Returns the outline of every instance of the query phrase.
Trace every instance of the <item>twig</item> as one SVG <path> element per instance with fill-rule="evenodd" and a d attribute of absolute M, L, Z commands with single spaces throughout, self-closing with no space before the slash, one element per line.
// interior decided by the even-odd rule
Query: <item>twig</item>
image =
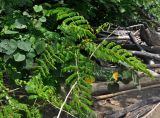
<path fill-rule="evenodd" d="M 37 97 L 34 101 L 33 105 L 31 106 L 35 106 L 35 105 L 37 101 Z"/>
<path fill-rule="evenodd" d="M 115 93 L 105 95 L 97 96 L 93 97 L 97 100 L 101 100 L 105 99 L 116 96 L 128 93 L 132 92 L 139 91 L 139 89 L 130 89 L 132 90 L 128 90 Z M 146 86 L 148 87 L 142 87 L 141 90 L 150 89 L 148 88 L 153 88 L 160 87 L 160 84 L 155 84 L 157 85 Z"/>
<path fill-rule="evenodd" d="M 105 41 L 104 39 L 96 48 L 92 53 L 89 58 L 90 60 L 94 54 L 97 50 L 97 49 L 101 47 Z M 119 27 L 117 27 L 114 31 L 110 32 L 112 33 L 105 38 L 109 38 Z"/>
<path fill-rule="evenodd" d="M 96 96 L 108 93 L 111 93 L 110 89 L 108 89 L 108 86 L 109 82 L 99 82 L 97 83 L 93 83 L 92 86 L 92 95 Z M 149 79 L 145 80 L 145 79 L 140 79 L 140 83 L 138 83 L 142 86 L 141 87 L 151 86 L 150 85 L 160 84 L 160 80 L 159 77 L 154 80 Z M 128 84 L 126 84 L 126 85 L 120 82 L 118 82 L 119 86 L 119 90 L 117 92 L 129 90 L 136 88 L 136 86 L 133 81 Z M 142 76 L 140 77 L 142 78 Z M 144 77 L 146 77 L 145 75 Z M 128 79 L 130 79 L 129 77 Z"/>
<path fill-rule="evenodd" d="M 117 34 L 110 32 L 109 31 L 109 30 L 110 26 L 107 30 L 108 31 L 104 30 L 97 34 L 97 35 L 102 34 L 108 35 L 112 33 L 112 36 L 117 36 Z"/>
<path fill-rule="evenodd" d="M 58 109 L 61 109 L 59 107 L 51 103 L 52 102 L 48 100 L 46 101 L 54 107 Z M 66 113 L 75 118 L 78 118 L 67 111 L 62 109 L 62 111 Z"/>
<path fill-rule="evenodd" d="M 131 29 L 136 27 L 140 27 L 144 25 L 142 24 L 136 24 L 138 25 L 134 25 L 127 27 L 125 28 L 127 29 Z"/>
<path fill-rule="evenodd" d="M 72 91 L 75 87 L 77 85 L 78 81 L 76 81 L 73 86 L 72 86 L 65 99 L 62 105 L 61 106 L 61 107 L 57 116 L 57 118 L 60 118 L 60 116 L 64 106 L 65 105 L 68 98 Z"/>
<path fill-rule="evenodd" d="M 131 41 L 127 39 L 119 39 L 121 40 L 117 39 L 119 40 L 115 39 L 111 39 L 101 38 L 97 38 L 99 39 L 94 42 L 96 43 L 100 43 L 105 40 L 105 41 L 112 42 L 110 41 L 115 42 L 117 43 L 115 44 L 120 44 L 121 45 L 122 44 L 131 43 Z"/>
<path fill-rule="evenodd" d="M 138 34 L 140 30 L 139 28 L 138 30 L 134 32 L 134 35 L 138 35 Z"/>
<path fill-rule="evenodd" d="M 78 59 L 77 52 L 75 52 L 75 60 L 77 69 L 77 73 L 78 79 L 77 80 L 72 86 L 65 99 L 61 106 L 61 107 L 57 116 L 57 118 L 60 118 L 60 116 L 64 106 L 66 103 L 68 99 L 70 94 L 71 94 L 72 90 L 74 89 L 78 82 L 80 78 L 78 68 L 78 61 L 77 57 Z"/>
<path fill-rule="evenodd" d="M 20 89 L 21 88 L 17 88 L 15 89 L 9 90 L 9 93 L 11 93 Z"/>
<path fill-rule="evenodd" d="M 101 40 L 105 40 L 109 41 L 116 40 L 126 40 L 126 41 L 130 39 L 130 37 L 128 36 L 114 36 L 110 37 L 106 38 L 108 37 L 102 37 L 97 39 Z M 101 35 L 101 34 L 100 33 L 100 35 Z"/>

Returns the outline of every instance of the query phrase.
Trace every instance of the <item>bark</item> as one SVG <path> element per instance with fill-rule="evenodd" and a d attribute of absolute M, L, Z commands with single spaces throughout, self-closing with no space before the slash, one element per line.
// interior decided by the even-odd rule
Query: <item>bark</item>
<path fill-rule="evenodd" d="M 142 48 L 148 52 L 153 53 L 160 54 L 160 46 L 152 46 L 140 45 Z M 141 50 L 137 49 L 136 44 L 125 44 L 121 46 L 124 48 L 130 50 L 135 50 L 139 51 Z"/>
<path fill-rule="evenodd" d="M 136 46 L 139 50 L 144 51 L 144 50 L 137 42 L 137 40 L 132 32 L 130 32 L 129 35 L 130 39 Z"/>
<path fill-rule="evenodd" d="M 160 46 L 160 33 L 150 29 L 146 26 L 147 27 L 143 26 L 142 26 L 140 30 L 140 37 L 142 41 L 145 41 L 148 46 Z"/>
<path fill-rule="evenodd" d="M 130 89 L 128 90 L 122 91 L 115 93 L 108 94 L 104 95 L 95 96 L 93 97 L 97 100 L 102 100 L 113 97 L 118 96 L 124 94 L 130 94 L 128 93 L 139 91 L 139 90 L 140 89 Z M 143 90 L 148 89 L 160 87 L 160 83 L 158 84 L 156 83 L 155 85 L 145 86 L 147 87 L 142 87 L 140 90 Z"/>
<path fill-rule="evenodd" d="M 160 61 L 160 55 L 159 54 L 155 54 L 143 51 L 129 51 L 133 54 L 139 56 L 147 57 L 151 59 L 156 59 L 154 60 Z"/>
<path fill-rule="evenodd" d="M 115 113 L 111 115 L 105 115 L 104 118 L 118 118 L 123 117 L 128 113 L 136 110 L 142 107 L 143 107 L 148 104 L 154 104 L 160 102 L 160 99 L 152 98 L 150 99 L 144 100 L 142 101 L 141 99 L 141 101 L 127 107 L 121 110 L 115 111 Z"/>
<path fill-rule="evenodd" d="M 93 83 L 92 86 L 92 94 L 94 95 L 98 95 L 110 93 L 112 92 L 110 90 L 109 92 L 108 85 L 110 83 L 106 82 L 100 82 L 98 83 Z M 143 79 L 139 81 L 141 82 L 140 83 L 141 87 L 144 87 L 152 85 L 157 84 L 159 83 L 160 85 L 160 80 L 158 78 L 154 80 L 151 80 L 148 78 L 149 79 L 144 81 Z M 134 82 L 130 82 L 129 84 L 124 84 L 120 82 L 119 83 L 119 90 L 116 92 L 121 91 L 128 90 L 136 88 L 136 84 L 135 86 Z"/>

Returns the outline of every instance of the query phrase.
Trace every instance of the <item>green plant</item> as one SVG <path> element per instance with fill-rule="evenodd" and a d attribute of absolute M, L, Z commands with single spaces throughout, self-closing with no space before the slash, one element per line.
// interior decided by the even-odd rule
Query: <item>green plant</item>
<path fill-rule="evenodd" d="M 82 0 L 76 1 L 72 0 L 68 0 L 63 3 L 66 3 L 69 7 L 73 8 L 88 19 L 90 22 L 97 26 L 106 22 L 108 22 L 120 25 L 127 26 L 131 24 L 133 24 L 146 21 L 147 20 L 151 20 L 159 21 L 160 16 L 159 12 L 157 12 L 160 6 L 159 3 L 160 1 L 158 0 L 145 0 L 147 1 L 139 0 L 97 0 L 93 0 L 95 1 L 89 0 Z M 97 16 L 98 13 L 98 18 Z"/>
<path fill-rule="evenodd" d="M 127 68 L 137 71 L 142 71 L 150 76 L 150 74 L 145 64 L 144 64 L 127 51 L 121 48 L 121 46 L 111 42 L 111 43 L 104 41 L 99 44 L 95 44 L 96 36 L 94 30 L 86 19 L 73 9 L 66 7 L 59 7 L 50 4 L 36 4 L 29 9 L 25 10 L 16 10 L 21 7 L 18 2 L 17 5 L 12 5 L 10 6 L 13 10 L 7 12 L 7 6 L 3 6 L 2 13 L 10 15 L 0 17 L 0 40 L 0 54 L 1 52 L 0 61 L 1 79 L 0 87 L 2 91 L 0 94 L 2 102 L 2 107 L 0 107 L 1 112 L 0 115 L 6 118 L 6 114 L 13 114 L 10 112 L 15 111 L 12 116 L 23 117 L 42 117 L 39 109 L 45 105 L 50 104 L 59 110 L 59 117 L 61 114 L 61 110 L 72 116 L 83 118 L 92 116 L 93 118 L 95 115 L 90 106 L 92 105 L 91 91 L 92 87 L 91 85 L 95 80 L 96 78 L 94 73 L 95 69 L 98 65 L 92 58 L 99 59 L 120 64 Z M 21 98 L 17 98 L 15 95 L 20 96 L 18 90 L 24 94 L 26 101 Z M 97 29 L 97 33 L 106 26 L 110 26 L 109 23 Z M 9 93 L 14 90 L 14 95 Z M 25 3 L 23 7 L 28 7 Z M 103 4 L 103 0 L 99 4 Z"/>

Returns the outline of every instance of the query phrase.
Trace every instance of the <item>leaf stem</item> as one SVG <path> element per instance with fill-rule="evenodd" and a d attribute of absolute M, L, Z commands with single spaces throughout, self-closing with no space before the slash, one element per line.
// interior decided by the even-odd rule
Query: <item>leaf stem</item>
<path fill-rule="evenodd" d="M 76 51 L 75 53 L 75 61 L 77 69 L 77 74 L 78 78 L 74 84 L 72 86 L 70 90 L 66 96 L 64 101 L 61 106 L 61 107 L 57 116 L 57 118 L 60 118 L 60 116 L 64 106 L 66 103 L 69 96 L 77 84 L 80 78 L 78 68 L 78 56 Z"/>

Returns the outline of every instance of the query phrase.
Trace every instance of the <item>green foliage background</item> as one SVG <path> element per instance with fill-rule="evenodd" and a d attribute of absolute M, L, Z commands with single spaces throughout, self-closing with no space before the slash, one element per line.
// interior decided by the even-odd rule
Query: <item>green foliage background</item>
<path fill-rule="evenodd" d="M 43 113 L 41 109 L 49 104 L 54 108 L 59 110 L 66 96 L 75 83 L 77 83 L 70 95 L 64 107 L 65 112 L 75 117 L 86 118 L 95 116 L 91 108 L 92 103 L 91 92 L 92 87 L 91 84 L 95 81 L 96 77 L 94 73 L 95 69 L 99 66 L 92 58 L 99 59 L 111 62 L 121 64 L 130 70 L 141 71 L 149 75 L 150 75 L 145 64 L 131 54 L 120 46 L 112 42 L 111 43 L 104 41 L 99 44 L 96 44 L 96 29 L 94 28 L 108 21 L 106 27 L 110 27 L 112 23 L 119 25 L 126 25 L 143 21 L 144 16 L 140 14 L 140 9 L 146 10 L 149 15 L 152 14 L 153 20 L 158 21 L 160 17 L 158 10 L 160 6 L 159 1 L 148 0 L 144 2 L 140 0 L 131 1 L 133 0 L 94 0 L 96 1 L 88 0 L 65 0 L 67 1 L 59 0 L 49 0 L 45 1 L 41 0 L 0 0 L 0 62 L 0 112 L 0 117 L 4 118 L 9 117 L 22 118 L 20 117 L 37 118 L 43 117 Z M 109 75 L 105 79 L 109 81 Z"/>

